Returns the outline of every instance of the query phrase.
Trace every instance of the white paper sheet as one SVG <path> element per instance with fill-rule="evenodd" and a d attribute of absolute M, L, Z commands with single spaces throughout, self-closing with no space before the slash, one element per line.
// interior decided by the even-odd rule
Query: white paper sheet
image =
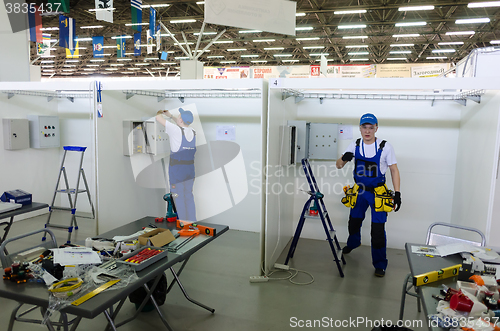
<path fill-rule="evenodd" d="M 98 264 L 102 263 L 102 262 L 98 254 L 89 248 L 83 247 L 70 247 L 68 248 L 56 249 L 52 249 L 54 258 L 54 263 L 58 263 L 64 266 L 69 265 L 92 264 Z"/>

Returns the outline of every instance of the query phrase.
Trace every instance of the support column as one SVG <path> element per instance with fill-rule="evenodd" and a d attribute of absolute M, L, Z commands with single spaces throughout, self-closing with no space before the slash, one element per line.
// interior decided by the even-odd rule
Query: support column
<path fill-rule="evenodd" d="M 196 60 L 181 60 L 180 63 L 180 78 L 183 79 L 203 79 L 203 63 Z"/>

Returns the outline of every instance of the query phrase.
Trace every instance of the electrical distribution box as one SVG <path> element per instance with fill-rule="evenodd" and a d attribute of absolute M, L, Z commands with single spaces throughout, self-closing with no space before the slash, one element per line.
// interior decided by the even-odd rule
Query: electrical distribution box
<path fill-rule="evenodd" d="M 337 160 L 337 152 L 338 124 L 320 123 L 309 123 L 309 159 L 332 160 Z"/>
<path fill-rule="evenodd" d="M 288 126 L 294 126 L 296 130 L 295 136 L 297 148 L 296 153 L 295 163 L 300 163 L 303 158 L 322 160 L 337 160 L 338 132 L 338 124 L 332 123 L 311 123 L 304 121 L 287 121 Z"/>
<path fill-rule="evenodd" d="M 123 136 L 124 145 L 123 152 L 125 156 L 129 156 L 140 153 L 156 155 L 169 153 L 170 149 L 167 133 L 165 131 L 165 127 L 152 118 L 151 120 L 137 121 L 123 121 Z"/>
<path fill-rule="evenodd" d="M 29 148 L 29 121 L 26 119 L 3 119 L 3 131 L 4 149 L 9 150 L 16 150 L 25 149 Z"/>
<path fill-rule="evenodd" d="M 30 144 L 31 148 L 52 148 L 60 146 L 60 137 L 59 116 L 54 116 L 28 115 L 30 134 Z"/>

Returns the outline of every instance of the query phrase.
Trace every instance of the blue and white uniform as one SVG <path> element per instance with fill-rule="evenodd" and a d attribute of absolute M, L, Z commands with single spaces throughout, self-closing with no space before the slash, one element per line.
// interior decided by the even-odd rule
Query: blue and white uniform
<path fill-rule="evenodd" d="M 171 150 L 169 168 L 169 179 L 172 193 L 179 194 L 175 200 L 178 218 L 182 220 L 186 220 L 196 222 L 196 212 L 193 193 L 193 189 L 195 174 L 194 158 L 196 151 L 196 135 L 194 130 L 188 127 L 186 128 L 180 127 L 167 121 L 165 127 L 166 131 L 169 136 Z"/>
<path fill-rule="evenodd" d="M 377 269 L 386 269 L 388 262 L 386 256 L 386 235 L 384 225 L 387 219 L 387 212 L 376 212 L 374 202 L 374 188 L 380 186 L 384 185 L 386 181 L 385 174 L 389 166 L 397 163 L 393 149 L 389 143 L 376 139 L 375 142 L 369 145 L 364 144 L 363 140 L 359 138 L 359 142 L 353 141 L 344 153 L 350 152 L 354 154 L 355 168 L 353 174 L 354 180 L 360 187 L 356 203 L 354 207 L 350 211 L 348 230 L 349 230 L 349 236 L 347 242 L 347 246 L 352 249 L 361 245 L 361 227 L 368 207 L 371 207 L 371 215 L 372 219 L 371 230 L 371 239 L 372 261 L 373 266 Z"/>

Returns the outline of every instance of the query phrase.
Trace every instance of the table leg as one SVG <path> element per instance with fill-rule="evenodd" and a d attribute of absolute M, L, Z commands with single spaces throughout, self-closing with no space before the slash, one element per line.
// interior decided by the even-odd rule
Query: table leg
<path fill-rule="evenodd" d="M 112 308 L 111 306 L 110 311 L 112 313 L 111 317 L 114 321 L 117 316 L 123 305 L 127 298 L 125 298 L 121 300 L 117 307 L 114 311 L 114 313 Z M 110 328 L 109 322 L 105 329 L 105 331 L 106 331 Z"/>
<path fill-rule="evenodd" d="M 174 277 L 180 288 L 187 300 L 213 313 L 215 312 L 215 309 L 209 307 L 195 300 L 191 299 L 185 290 L 177 275 L 175 271 L 172 267 L 170 267 L 170 271 L 171 271 Z"/>
<path fill-rule="evenodd" d="M 109 314 L 107 310 L 104 310 L 104 314 L 105 316 L 108 320 L 109 324 L 114 331 L 118 331 L 117 330 L 113 321 L 113 320 Z"/>
<path fill-rule="evenodd" d="M 184 268 L 188 261 L 189 261 L 190 257 L 188 257 L 182 264 L 177 273 L 177 276 L 180 276 Z M 168 287 L 167 291 L 167 295 L 169 293 L 173 286 L 176 282 L 176 278 L 174 278 Z"/>
<path fill-rule="evenodd" d="M 10 230 L 11 226 L 12 225 L 14 216 L 11 216 L 9 222 L 4 222 L 0 223 L 0 226 L 5 225 L 7 226 L 4 229 L 4 233 L 0 242 L 0 244 L 4 242 L 5 241 L 8 234 Z M 6 248 L 4 248 L 5 255 L 8 255 L 8 252 Z"/>

